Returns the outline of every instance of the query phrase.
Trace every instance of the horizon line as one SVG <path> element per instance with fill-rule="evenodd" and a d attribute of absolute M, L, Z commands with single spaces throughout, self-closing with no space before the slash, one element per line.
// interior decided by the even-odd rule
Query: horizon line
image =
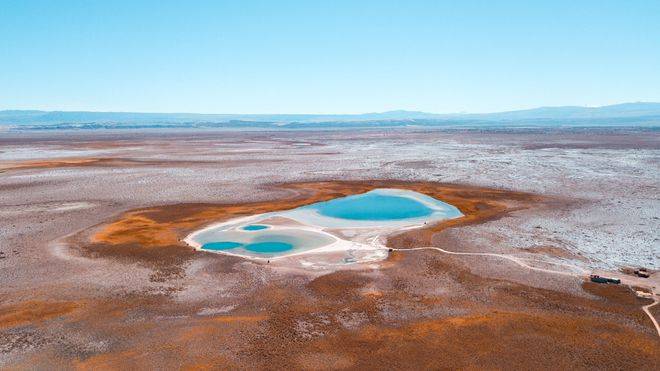
<path fill-rule="evenodd" d="M 380 111 L 359 112 L 347 113 L 225 113 L 193 112 L 173 111 L 175 112 L 152 111 L 96 110 L 64 110 L 28 109 L 1 109 L 0 112 L 7 112 L 11 111 L 20 112 L 28 112 L 32 111 L 37 112 L 54 113 L 58 112 L 65 113 L 77 112 L 84 113 L 106 113 L 129 114 L 142 114 L 195 115 L 220 115 L 237 116 L 244 115 L 267 116 L 285 115 L 330 116 L 353 115 L 359 115 L 380 114 L 398 112 L 419 113 L 435 115 L 463 115 L 504 113 L 547 108 L 593 108 L 593 109 L 630 104 L 660 104 L 660 102 L 650 101 L 626 101 L 624 102 L 594 106 L 590 105 L 568 105 L 546 106 L 534 106 L 525 108 L 501 110 L 502 111 L 476 112 L 463 111 L 457 112 L 442 112 L 444 113 L 406 109 L 395 109 Z"/>

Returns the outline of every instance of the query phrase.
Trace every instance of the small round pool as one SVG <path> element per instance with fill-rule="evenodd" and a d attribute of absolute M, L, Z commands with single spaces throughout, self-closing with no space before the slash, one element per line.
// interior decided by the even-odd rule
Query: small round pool
<path fill-rule="evenodd" d="M 200 249 L 209 251 L 224 252 L 236 255 L 256 256 L 270 258 L 285 253 L 294 253 L 305 249 L 326 246 L 335 242 L 335 238 L 330 235 L 313 231 L 294 229 L 279 229 L 268 226 L 265 230 L 243 231 L 243 227 L 225 231 L 216 231 L 210 230 L 200 236 Z"/>
<path fill-rule="evenodd" d="M 255 224 L 251 224 L 243 227 L 240 229 L 247 231 L 254 231 L 263 230 L 269 228 L 267 225 Z"/>

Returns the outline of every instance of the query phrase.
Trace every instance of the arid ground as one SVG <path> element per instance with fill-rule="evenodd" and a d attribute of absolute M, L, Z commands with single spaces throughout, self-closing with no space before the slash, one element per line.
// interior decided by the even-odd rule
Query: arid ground
<path fill-rule="evenodd" d="M 660 320 L 660 305 L 651 306 L 660 294 L 660 137 L 652 130 L 597 129 L 490 131 L 423 131 L 411 128 L 407 130 L 234 132 L 225 131 L 137 132 L 82 131 L 66 133 L 4 133 L 0 139 L 0 369 L 143 369 L 147 368 L 220 369 L 654 369 L 660 365 L 660 334 L 651 319 Z M 267 263 L 194 250 L 181 241 L 192 231 L 229 218 L 292 208 L 322 200 L 388 187 L 415 190 L 459 207 L 466 217 L 388 236 L 389 257 L 382 261 L 350 264 L 338 256 L 307 255 Z M 590 273 L 622 278 L 621 285 L 589 283 Z M 629 272 L 645 266 L 653 275 L 639 279 Z M 649 293 L 650 298 L 640 297 L 635 291 Z"/>

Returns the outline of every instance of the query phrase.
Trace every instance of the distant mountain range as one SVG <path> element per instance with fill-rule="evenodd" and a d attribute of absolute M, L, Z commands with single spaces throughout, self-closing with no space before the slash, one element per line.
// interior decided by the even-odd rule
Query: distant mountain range
<path fill-rule="evenodd" d="M 0 111 L 0 125 L 13 129 L 25 130 L 72 129 L 152 128 L 165 127 L 274 127 L 297 128 L 405 126 L 415 125 L 428 126 L 464 126 L 477 125 L 548 126 L 552 124 L 575 126 L 586 125 L 618 126 L 625 125 L 660 126 L 660 103 L 642 102 L 595 107 L 566 106 L 554 107 L 544 107 L 524 110 L 477 114 L 439 114 L 400 110 L 377 113 L 328 115 L 320 114 L 219 114 L 163 113 L 104 112 L 67 111 L 10 110 Z"/>
<path fill-rule="evenodd" d="M 638 102 L 636 103 L 627 103 L 597 107 L 568 106 L 550 107 L 543 107 L 532 109 L 494 113 L 471 115 L 466 116 L 475 116 L 487 119 L 499 120 L 516 119 L 578 119 L 613 118 L 624 118 L 654 116 L 660 116 L 660 103 L 648 102 Z"/>

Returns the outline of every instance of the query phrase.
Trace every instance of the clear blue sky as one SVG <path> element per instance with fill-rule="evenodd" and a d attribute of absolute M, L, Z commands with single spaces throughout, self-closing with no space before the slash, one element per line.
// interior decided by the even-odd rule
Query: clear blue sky
<path fill-rule="evenodd" d="M 252 113 L 351 113 L 404 109 L 437 112 L 487 112 L 550 105 L 602 105 L 630 101 L 660 101 L 660 1 L 312 1 L 119 1 L 56 1 L 0 0 L 0 109 L 93 110 L 159 112 Z"/>

